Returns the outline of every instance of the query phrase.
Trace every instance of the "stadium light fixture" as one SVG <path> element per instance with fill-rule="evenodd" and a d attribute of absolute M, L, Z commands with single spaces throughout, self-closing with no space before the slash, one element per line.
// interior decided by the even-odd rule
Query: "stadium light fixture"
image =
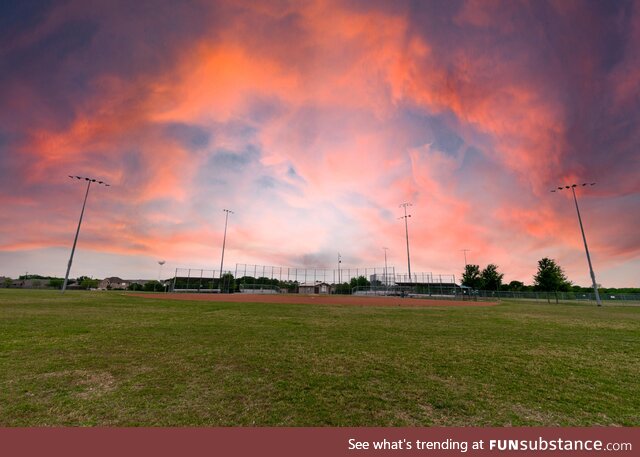
<path fill-rule="evenodd" d="M 341 284 L 341 255 L 338 251 L 338 284 Z"/>
<path fill-rule="evenodd" d="M 111 185 L 103 181 L 98 180 L 93 178 L 78 176 L 74 176 L 68 175 L 69 178 L 73 179 L 82 180 L 84 179 L 87 183 L 87 187 L 79 220 L 69 260 L 62 289 L 62 293 L 64 293 L 66 289 L 68 283 L 68 279 L 70 271 L 81 225 L 91 184 L 94 183 L 108 187 Z"/>
<path fill-rule="evenodd" d="M 408 273 L 410 282 L 412 282 L 410 263 L 409 239 L 408 234 L 408 227 L 407 218 L 411 217 L 411 214 L 407 215 L 407 207 L 413 204 L 406 202 L 399 205 L 399 207 L 404 207 L 404 215 L 397 219 L 404 219 L 405 223 L 406 241 L 407 251 Z"/>
<path fill-rule="evenodd" d="M 571 189 L 576 209 L 582 236 L 591 277 L 596 300 L 598 306 L 603 306 L 600 298 L 591 260 L 585 235 L 582 221 L 577 200 L 575 189 L 579 184 L 572 184 L 570 185 L 560 186 L 555 189 L 551 190 L 551 192 L 555 192 L 560 191 L 567 189 Z M 597 183 L 594 182 L 592 183 L 582 183 L 580 187 L 593 186 Z"/>
<path fill-rule="evenodd" d="M 234 212 L 230 210 L 226 209 L 222 209 L 226 213 L 225 216 L 225 224 L 223 240 L 222 253 L 221 259 L 220 274 L 220 290 L 222 293 L 222 284 L 223 268 L 224 254 L 226 241 L 226 237 L 228 218 L 229 213 L 234 214 Z"/>

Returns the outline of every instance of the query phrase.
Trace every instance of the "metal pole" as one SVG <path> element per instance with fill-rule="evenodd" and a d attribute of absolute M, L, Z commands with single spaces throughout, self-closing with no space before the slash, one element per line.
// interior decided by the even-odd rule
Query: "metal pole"
<path fill-rule="evenodd" d="M 465 268 L 466 270 L 467 265 L 467 261 L 466 252 L 468 252 L 471 250 L 469 249 L 462 249 L 462 250 L 464 254 Z"/>
<path fill-rule="evenodd" d="M 88 182 L 87 188 L 84 199 L 80 217 L 70 257 L 68 264 L 62 289 L 62 293 L 64 293 L 68 282 L 68 278 L 70 271 L 80 229 L 86 204 L 91 183 L 95 182 L 108 188 L 110 185 L 103 181 L 97 180 L 97 179 L 79 176 L 74 176 L 68 175 L 68 177 L 72 179 L 75 178 L 79 180 L 83 179 Z"/>
<path fill-rule="evenodd" d="M 383 246 L 385 261 L 385 268 L 384 272 L 385 282 L 385 288 L 389 289 L 388 288 L 387 269 L 387 250 L 390 248 L 384 247 Z"/>
<path fill-rule="evenodd" d="M 158 278 L 158 282 L 161 286 L 164 291 L 164 286 L 161 281 L 162 275 L 162 269 L 165 262 L 164 260 L 162 260 L 158 261 L 159 266 L 160 264 Z M 154 289 L 155 291 L 155 286 Z"/>
<path fill-rule="evenodd" d="M 88 179 L 88 183 L 84 199 L 80 217 L 75 236 L 70 257 L 68 264 L 62 289 L 62 293 L 64 293 L 66 289 L 68 281 L 68 278 L 73 259 L 74 254 L 80 229 L 87 200 L 90 187 L 92 181 Z"/>
<path fill-rule="evenodd" d="M 410 281 L 411 283 L 412 279 L 411 277 L 410 260 L 409 242 L 408 233 L 408 227 L 407 218 L 412 216 L 411 215 L 407 215 L 407 206 L 412 206 L 411 203 L 404 203 L 399 206 L 404 208 L 404 216 L 400 218 L 404 218 L 405 222 L 406 241 L 407 251 L 408 273 Z"/>
<path fill-rule="evenodd" d="M 589 267 L 591 277 L 596 300 L 598 306 L 602 306 L 602 303 L 599 294 L 594 272 L 593 270 L 589 252 L 581 218 L 576 195 L 575 190 L 576 185 L 574 184 L 571 188 L 573 195 L 580 226 Z"/>
<path fill-rule="evenodd" d="M 223 209 L 223 210 L 226 214 L 225 215 L 225 224 L 223 240 L 222 253 L 221 259 L 220 276 L 220 282 L 219 286 L 222 293 L 222 283 L 223 269 L 224 253 L 226 241 L 226 239 L 227 225 L 229 212 L 233 214 L 233 211 L 227 209 Z"/>

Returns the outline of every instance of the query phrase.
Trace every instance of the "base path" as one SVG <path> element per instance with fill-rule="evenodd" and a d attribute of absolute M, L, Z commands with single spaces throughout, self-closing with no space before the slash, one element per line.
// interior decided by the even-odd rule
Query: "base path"
<path fill-rule="evenodd" d="M 431 307 L 436 306 L 443 307 L 458 306 L 479 307 L 496 305 L 496 302 L 474 301 L 434 300 L 419 298 L 406 298 L 385 296 L 324 295 L 282 294 L 244 294 L 240 293 L 230 294 L 190 293 L 131 293 L 127 295 L 149 298 L 179 300 L 221 302 L 254 303 L 305 304 L 330 305 L 369 306 Z"/>

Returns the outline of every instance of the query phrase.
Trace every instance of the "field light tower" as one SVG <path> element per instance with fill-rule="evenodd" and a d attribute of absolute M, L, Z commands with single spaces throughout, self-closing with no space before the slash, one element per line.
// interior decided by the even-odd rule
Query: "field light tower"
<path fill-rule="evenodd" d="M 229 213 L 234 214 L 234 212 L 230 210 L 226 209 L 222 209 L 226 213 L 225 216 L 225 224 L 223 240 L 222 253 L 220 271 L 220 288 L 222 292 L 222 284 L 224 253 L 226 241 L 226 237 L 228 218 Z"/>
<path fill-rule="evenodd" d="M 472 251 L 469 249 L 464 249 L 460 250 L 464 253 L 464 258 L 465 268 L 466 270 L 467 264 L 467 258 L 466 253 Z"/>
<path fill-rule="evenodd" d="M 594 291 L 597 304 L 597 306 L 603 306 L 600 298 L 596 281 L 595 276 L 592 265 L 585 235 L 577 200 L 575 189 L 579 185 L 575 184 L 567 185 L 551 190 L 551 192 L 555 192 L 560 191 L 567 189 L 571 189 L 576 209 L 580 227 L 585 249 L 587 258 Z M 583 183 L 581 186 L 583 187 L 588 186 L 593 186 L 597 183 Z"/>
<path fill-rule="evenodd" d="M 384 250 L 385 266 L 384 274 L 385 282 L 385 286 L 388 287 L 387 264 L 387 252 L 389 248 L 387 247 L 383 247 L 382 249 Z"/>
<path fill-rule="evenodd" d="M 338 284 L 341 284 L 341 255 L 338 251 Z"/>
<path fill-rule="evenodd" d="M 407 218 L 411 217 L 411 214 L 407 215 L 407 207 L 413 205 L 410 203 L 406 202 L 404 203 L 399 205 L 399 207 L 403 207 L 404 209 L 404 215 L 397 219 L 404 219 L 405 221 L 406 242 L 407 250 L 408 271 L 410 283 L 412 281 L 410 263 L 409 239 L 408 234 L 408 229 Z"/>
<path fill-rule="evenodd" d="M 160 267 L 159 268 L 158 282 L 160 283 L 164 291 L 164 286 L 161 282 L 162 272 L 163 265 L 166 263 L 165 260 L 159 260 L 158 263 Z"/>
<path fill-rule="evenodd" d="M 80 229 L 87 200 L 88 194 L 92 183 L 96 183 L 107 187 L 111 186 L 105 182 L 101 181 L 91 178 L 79 176 L 73 176 L 69 175 L 69 178 L 87 181 L 87 187 L 86 191 L 79 221 L 75 236 L 71 253 L 67 268 L 63 285 L 62 289 L 62 293 L 64 293 L 66 289 L 68 281 L 68 278 L 75 250 Z"/>

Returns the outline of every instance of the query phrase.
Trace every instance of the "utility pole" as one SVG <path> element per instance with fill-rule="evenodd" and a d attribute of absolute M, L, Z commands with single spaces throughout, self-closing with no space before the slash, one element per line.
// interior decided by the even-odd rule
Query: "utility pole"
<path fill-rule="evenodd" d="M 96 183 L 108 187 L 111 185 L 101 181 L 92 178 L 77 176 L 73 176 L 69 175 L 69 178 L 73 179 L 75 178 L 80 180 L 84 179 L 87 183 L 87 187 L 79 220 L 69 260 L 62 289 L 62 293 L 64 293 L 66 289 L 68 283 L 68 279 L 78 238 L 79 233 L 82 221 L 91 184 L 92 183 Z"/>
<path fill-rule="evenodd" d="M 228 218 L 229 213 L 234 214 L 234 212 L 230 210 L 226 209 L 222 209 L 226 213 L 225 216 L 225 224 L 223 240 L 222 253 L 221 259 L 220 274 L 220 292 L 222 292 L 222 285 L 223 269 L 224 253 L 226 241 L 226 237 Z"/>
<path fill-rule="evenodd" d="M 404 219 L 405 223 L 407 254 L 408 270 L 409 278 L 410 282 L 412 282 L 410 262 L 409 240 L 408 233 L 408 229 L 407 218 L 411 217 L 411 214 L 407 215 L 407 207 L 413 204 L 406 202 L 399 205 L 399 207 L 404 207 L 404 215 L 397 219 Z"/>
<path fill-rule="evenodd" d="M 578 185 L 576 183 L 571 185 L 566 185 L 550 191 L 555 192 L 559 190 L 571 189 L 576 209 L 584 245 L 590 273 L 591 278 L 596 300 L 597 306 L 603 306 L 600 298 L 595 276 L 592 265 L 587 243 L 582 221 L 576 196 L 575 189 Z M 584 183 L 580 186 L 584 187 L 588 185 L 593 186 L 597 183 Z"/>

